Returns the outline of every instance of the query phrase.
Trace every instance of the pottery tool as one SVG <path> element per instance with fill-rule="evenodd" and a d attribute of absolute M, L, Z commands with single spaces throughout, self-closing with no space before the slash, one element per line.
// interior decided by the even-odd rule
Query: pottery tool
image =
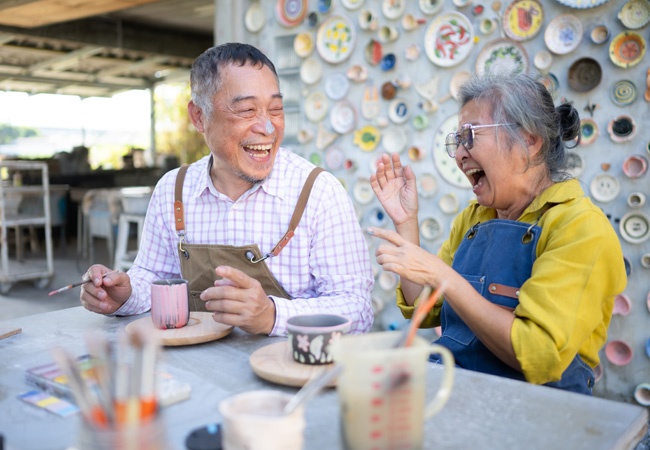
<path fill-rule="evenodd" d="M 444 283 L 441 283 L 431 294 L 425 301 L 421 301 L 417 306 L 412 318 L 403 342 L 403 347 L 409 347 L 412 343 L 416 333 L 423 320 L 435 304 L 439 297 L 442 295 L 444 287 Z"/>
<path fill-rule="evenodd" d="M 3 339 L 7 338 L 14 335 L 18 334 L 22 332 L 22 328 L 16 327 L 9 327 L 5 328 L 0 328 L 0 340 Z"/>
<path fill-rule="evenodd" d="M 82 280 L 81 282 L 71 284 L 50 292 L 49 293 L 48 295 L 51 296 L 70 289 L 80 286 L 87 283 L 91 282 L 91 278 L 86 280 Z M 118 273 L 119 269 L 114 271 L 108 272 L 103 275 L 102 274 L 102 279 L 111 274 Z"/>

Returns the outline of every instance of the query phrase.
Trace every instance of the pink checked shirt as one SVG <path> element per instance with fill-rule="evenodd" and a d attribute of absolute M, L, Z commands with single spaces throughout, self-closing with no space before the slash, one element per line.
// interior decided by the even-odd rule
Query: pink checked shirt
<path fill-rule="evenodd" d="M 292 299 L 272 297 L 276 307 L 276 320 L 271 335 L 286 335 L 286 319 L 298 314 L 333 313 L 351 318 L 353 333 L 366 332 L 371 328 L 374 318 L 371 303 L 371 292 L 374 281 L 369 259 L 369 252 L 350 199 L 340 182 L 331 173 L 323 172 L 316 180 L 304 213 L 292 239 L 279 255 L 266 260 L 269 269 Z M 271 174 L 267 180 L 253 187 L 236 201 L 218 192 L 211 182 L 208 171 L 210 156 L 206 156 L 189 167 L 184 184 L 183 197 L 186 225 L 186 242 L 192 244 L 224 244 L 238 246 L 257 243 L 263 254 L 270 252 L 286 231 L 303 185 L 314 165 L 284 148 L 280 148 Z M 140 314 L 150 309 L 150 283 L 156 279 L 181 277 L 178 250 L 179 238 L 175 229 L 173 211 L 174 191 L 177 169 L 163 175 L 156 187 L 148 208 L 139 250 L 133 267 L 128 271 L 133 288 L 132 297 L 114 314 L 119 315 Z"/>

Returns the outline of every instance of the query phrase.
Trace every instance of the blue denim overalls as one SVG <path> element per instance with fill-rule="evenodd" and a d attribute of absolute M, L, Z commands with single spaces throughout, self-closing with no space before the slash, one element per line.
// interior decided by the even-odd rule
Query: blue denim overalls
<path fill-rule="evenodd" d="M 452 267 L 460 274 L 484 297 L 493 303 L 512 310 L 518 305 L 518 290 L 531 275 L 533 262 L 536 258 L 536 249 L 541 231 L 540 226 L 509 220 L 495 219 L 484 223 L 474 225 L 466 234 L 455 255 Z M 449 305 L 446 301 L 441 310 L 442 337 L 436 342 L 451 350 L 459 367 L 525 381 L 523 374 L 508 366 L 499 359 L 482 343 Z M 546 385 L 566 390 L 590 395 L 594 381 L 593 370 L 577 355 L 563 374 L 561 380 Z M 431 360 L 437 362 L 433 354 Z"/>

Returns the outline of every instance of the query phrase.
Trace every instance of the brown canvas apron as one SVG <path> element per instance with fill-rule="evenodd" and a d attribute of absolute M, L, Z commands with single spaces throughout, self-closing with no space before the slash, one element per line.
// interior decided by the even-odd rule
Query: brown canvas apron
<path fill-rule="evenodd" d="M 312 170 L 304 185 L 290 221 L 289 229 L 272 250 L 264 256 L 256 243 L 243 246 L 188 244 L 184 242 L 185 238 L 185 227 L 182 194 L 184 179 L 189 165 L 184 165 L 179 170 L 176 181 L 175 192 L 174 212 L 176 229 L 179 239 L 178 248 L 182 277 L 189 282 L 191 296 L 189 303 L 190 311 L 206 311 L 205 304 L 199 297 L 202 292 L 209 287 L 213 287 L 216 276 L 214 270 L 217 266 L 226 265 L 237 269 L 260 282 L 266 294 L 286 298 L 290 297 L 271 273 L 264 260 L 269 257 L 277 256 L 293 236 L 294 232 L 300 221 L 308 200 L 315 179 L 323 169 L 318 167 Z"/>

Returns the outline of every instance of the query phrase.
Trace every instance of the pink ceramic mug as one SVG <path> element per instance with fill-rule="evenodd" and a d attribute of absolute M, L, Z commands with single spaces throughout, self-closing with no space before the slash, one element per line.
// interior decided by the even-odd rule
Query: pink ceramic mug
<path fill-rule="evenodd" d="M 181 279 L 155 280 L 151 285 L 151 316 L 155 327 L 161 329 L 170 329 L 181 328 L 187 325 L 189 318 L 189 286 L 187 280 Z"/>

